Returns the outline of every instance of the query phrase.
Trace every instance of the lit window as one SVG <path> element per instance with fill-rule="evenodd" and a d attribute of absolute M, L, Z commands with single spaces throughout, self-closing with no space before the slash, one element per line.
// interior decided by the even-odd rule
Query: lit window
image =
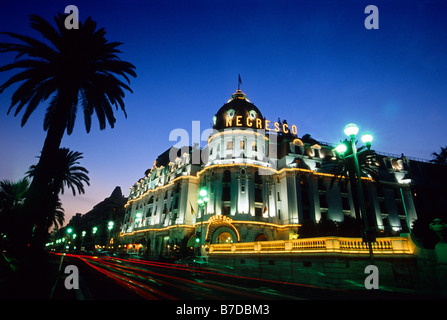
<path fill-rule="evenodd" d="M 232 150 L 233 148 L 233 141 L 228 141 L 227 146 L 227 150 Z"/>

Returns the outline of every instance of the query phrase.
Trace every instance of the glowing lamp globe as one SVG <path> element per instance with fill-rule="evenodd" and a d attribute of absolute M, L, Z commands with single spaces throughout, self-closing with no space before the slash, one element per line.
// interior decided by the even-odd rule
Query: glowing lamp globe
<path fill-rule="evenodd" d="M 199 195 L 202 197 L 206 197 L 207 196 L 207 192 L 206 189 L 202 189 L 199 191 Z"/>
<path fill-rule="evenodd" d="M 342 154 L 346 152 L 347 150 L 347 148 L 345 144 L 341 143 L 342 144 L 337 145 L 336 150 L 337 153 Z"/>
<path fill-rule="evenodd" d="M 372 140 L 373 140 L 373 136 L 370 134 L 364 134 L 361 138 L 362 142 L 366 144 L 371 144 Z"/>
<path fill-rule="evenodd" d="M 353 123 L 350 123 L 346 125 L 344 129 L 344 133 L 348 136 L 355 136 L 358 132 L 359 130 L 357 125 Z"/>

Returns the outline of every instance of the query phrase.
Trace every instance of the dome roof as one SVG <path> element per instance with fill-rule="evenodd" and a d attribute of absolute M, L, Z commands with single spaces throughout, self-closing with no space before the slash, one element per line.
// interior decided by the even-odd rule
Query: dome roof
<path fill-rule="evenodd" d="M 224 104 L 214 116 L 213 119 L 213 128 L 219 130 L 231 127 L 241 127 L 257 129 L 264 129 L 264 119 L 259 109 L 245 97 L 246 96 L 239 88 L 231 97 L 226 104 Z"/>

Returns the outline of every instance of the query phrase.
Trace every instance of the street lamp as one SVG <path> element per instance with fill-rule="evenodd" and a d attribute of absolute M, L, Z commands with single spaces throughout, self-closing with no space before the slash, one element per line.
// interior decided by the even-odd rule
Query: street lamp
<path fill-rule="evenodd" d="M 350 123 L 346 125 L 344 129 L 344 132 L 347 136 L 352 137 L 356 135 L 358 133 L 359 129 L 357 125 L 353 123 Z"/>
<path fill-rule="evenodd" d="M 209 198 L 207 196 L 207 191 L 205 188 L 201 188 L 199 191 L 199 196 L 198 203 L 201 208 L 202 206 L 202 210 L 201 221 L 200 233 L 196 234 L 196 243 L 200 244 L 199 245 L 199 256 L 201 256 L 202 238 L 203 217 L 205 213 L 206 205 L 209 200 Z"/>
<path fill-rule="evenodd" d="M 84 229 L 81 233 L 82 238 L 81 243 L 81 251 L 82 251 L 84 250 L 85 252 L 85 247 L 83 246 L 84 242 L 84 239 L 86 235 L 86 231 Z"/>
<path fill-rule="evenodd" d="M 373 231 L 374 230 L 370 230 L 369 225 L 365 201 L 363 191 L 360 168 L 357 150 L 356 145 L 355 138 L 359 131 L 359 129 L 357 125 L 353 123 L 348 123 L 344 129 L 344 133 L 350 138 L 350 142 L 352 151 L 352 155 L 349 155 L 343 158 L 353 157 L 354 161 L 358 198 L 361 213 L 360 215 L 363 220 L 364 224 L 363 236 L 363 240 L 367 242 L 369 250 L 371 261 L 373 263 L 373 257 L 372 242 L 376 241 Z M 367 150 L 370 150 L 373 137 L 371 134 L 367 133 L 361 137 L 362 142 L 366 144 Z M 336 147 L 336 151 L 342 156 L 347 150 L 347 146 L 342 143 Z"/>
<path fill-rule="evenodd" d="M 109 221 L 108 224 L 108 234 L 109 232 L 108 246 L 110 245 L 111 235 L 111 230 L 113 229 L 114 225 L 114 221 Z"/>
<path fill-rule="evenodd" d="M 96 240 L 96 233 L 98 229 L 95 225 L 92 229 L 93 239 L 93 249 L 96 249 L 95 238 Z"/>

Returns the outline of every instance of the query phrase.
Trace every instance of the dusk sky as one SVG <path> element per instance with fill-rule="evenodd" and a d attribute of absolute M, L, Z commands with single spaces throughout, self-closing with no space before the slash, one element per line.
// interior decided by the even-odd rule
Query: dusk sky
<path fill-rule="evenodd" d="M 93 116 L 92 131 L 86 134 L 82 112 L 78 114 L 73 134 L 63 138 L 61 146 L 84 154 L 81 165 L 88 169 L 91 184 L 84 195 L 73 196 L 68 189 L 62 197 L 67 222 L 75 212 L 85 213 L 109 195 L 119 185 L 126 197 L 129 189 L 153 164 L 158 155 L 177 142 L 168 140 L 170 132 L 178 127 L 191 132 L 192 121 L 200 121 L 201 130 L 209 129 L 213 116 L 237 89 L 239 73 L 242 79 L 242 90 L 269 120 L 276 121 L 278 117 L 298 126 L 298 136 L 308 133 L 317 140 L 335 143 L 344 138 L 343 127 L 349 122 L 357 123 L 361 132 L 369 131 L 374 135 L 373 150 L 428 159 L 447 144 L 447 1 L 310 0 L 302 1 L 225 1 L 221 0 L 191 1 L 115 1 L 12 1 L 0 0 L 0 31 L 10 31 L 43 39 L 29 25 L 29 14 L 37 14 L 49 20 L 72 4 L 78 6 L 81 22 L 89 16 L 107 31 L 106 38 L 110 41 L 122 41 L 120 58 L 136 65 L 137 78 L 130 80 L 134 94 L 126 93 L 127 120 L 121 110 L 114 113 L 117 120 L 114 129 L 99 130 L 98 122 Z M 47 103 L 41 104 L 22 129 L 20 123 L 22 115 L 6 115 L 15 86 L 0 94 L 0 179 L 17 180 L 23 177 L 29 166 L 36 163 L 44 142 L 43 119 Z M 379 12 L 379 30 L 367 30 L 364 25 L 366 5 L 377 5 Z M 0 66 L 10 63 L 15 55 L 0 53 Z M 17 71 L 0 73 L 0 83 L 4 82 Z M 0 42 L 10 42 L 10 37 L 0 34 Z"/>

